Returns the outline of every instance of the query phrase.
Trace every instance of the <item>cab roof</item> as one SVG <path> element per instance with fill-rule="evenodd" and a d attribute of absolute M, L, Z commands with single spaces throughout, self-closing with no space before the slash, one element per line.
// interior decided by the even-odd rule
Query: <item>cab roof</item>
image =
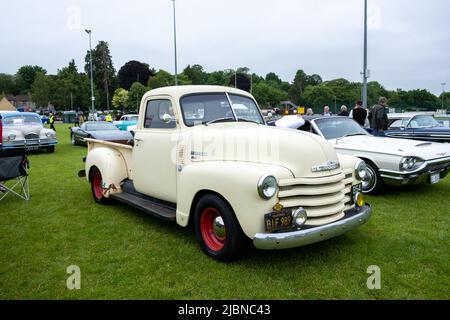
<path fill-rule="evenodd" d="M 243 90 L 238 89 L 230 87 L 210 85 L 181 85 L 179 86 L 175 86 L 165 87 L 154 89 L 148 92 L 144 95 L 144 99 L 150 96 L 165 95 L 173 96 L 176 100 L 185 95 L 191 94 L 212 93 L 229 93 L 241 95 L 253 98 L 251 94 Z"/>

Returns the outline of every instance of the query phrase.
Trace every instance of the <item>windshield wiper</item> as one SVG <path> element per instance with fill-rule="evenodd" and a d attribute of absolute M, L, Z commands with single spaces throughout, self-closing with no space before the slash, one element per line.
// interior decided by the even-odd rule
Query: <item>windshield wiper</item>
<path fill-rule="evenodd" d="M 242 122 L 246 122 L 258 124 L 262 124 L 260 122 L 252 120 L 250 120 L 243 118 L 238 118 L 238 121 Z"/>
<path fill-rule="evenodd" d="M 207 125 L 220 122 L 235 121 L 235 118 L 229 117 L 225 117 L 227 118 L 220 118 L 214 119 L 205 123 L 204 123 L 207 127 Z"/>

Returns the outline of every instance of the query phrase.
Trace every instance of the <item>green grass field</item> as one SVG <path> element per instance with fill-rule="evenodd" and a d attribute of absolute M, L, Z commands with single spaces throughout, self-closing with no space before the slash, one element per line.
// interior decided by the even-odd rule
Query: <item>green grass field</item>
<path fill-rule="evenodd" d="M 119 203 L 103 206 L 94 203 L 88 182 L 76 176 L 79 169 L 83 169 L 82 157 L 86 154 L 86 148 L 70 146 L 67 125 L 57 125 L 59 143 L 54 154 L 39 153 L 30 156 L 31 168 L 30 184 L 32 199 L 28 202 L 9 196 L 0 203 L 0 299 L 450 299 L 450 177 L 435 186 L 424 185 L 399 189 L 391 187 L 384 196 L 367 198 L 375 211 L 369 223 L 340 237 L 306 247 L 283 251 L 265 251 L 251 250 L 244 259 L 232 264 L 219 263 L 205 256 L 197 246 L 192 228 L 185 229 L 174 224 L 163 222 Z M 66 288 L 66 267 L 77 264 L 81 269 L 81 290 L 71 290 Z M 381 268 L 381 290 L 367 290 L 367 267 L 374 264 Z"/>

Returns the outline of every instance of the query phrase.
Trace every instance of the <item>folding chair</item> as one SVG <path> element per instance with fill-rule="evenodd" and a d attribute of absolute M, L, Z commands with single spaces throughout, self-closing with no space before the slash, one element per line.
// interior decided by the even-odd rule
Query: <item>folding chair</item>
<path fill-rule="evenodd" d="M 24 200 L 29 200 L 30 198 L 28 178 L 29 172 L 29 162 L 25 150 L 19 150 L 17 151 L 0 151 L 0 201 L 4 199 L 9 193 L 15 195 Z"/>

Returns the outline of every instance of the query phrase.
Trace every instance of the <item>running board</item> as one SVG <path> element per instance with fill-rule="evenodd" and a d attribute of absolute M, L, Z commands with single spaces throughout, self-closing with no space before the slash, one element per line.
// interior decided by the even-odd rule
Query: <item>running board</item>
<path fill-rule="evenodd" d="M 139 210 L 152 215 L 163 220 L 170 221 L 176 221 L 176 208 L 171 206 L 164 205 L 144 196 L 138 195 L 134 193 L 130 193 L 125 191 L 121 193 L 110 194 L 112 195 L 110 197 L 121 202 L 131 206 Z"/>

